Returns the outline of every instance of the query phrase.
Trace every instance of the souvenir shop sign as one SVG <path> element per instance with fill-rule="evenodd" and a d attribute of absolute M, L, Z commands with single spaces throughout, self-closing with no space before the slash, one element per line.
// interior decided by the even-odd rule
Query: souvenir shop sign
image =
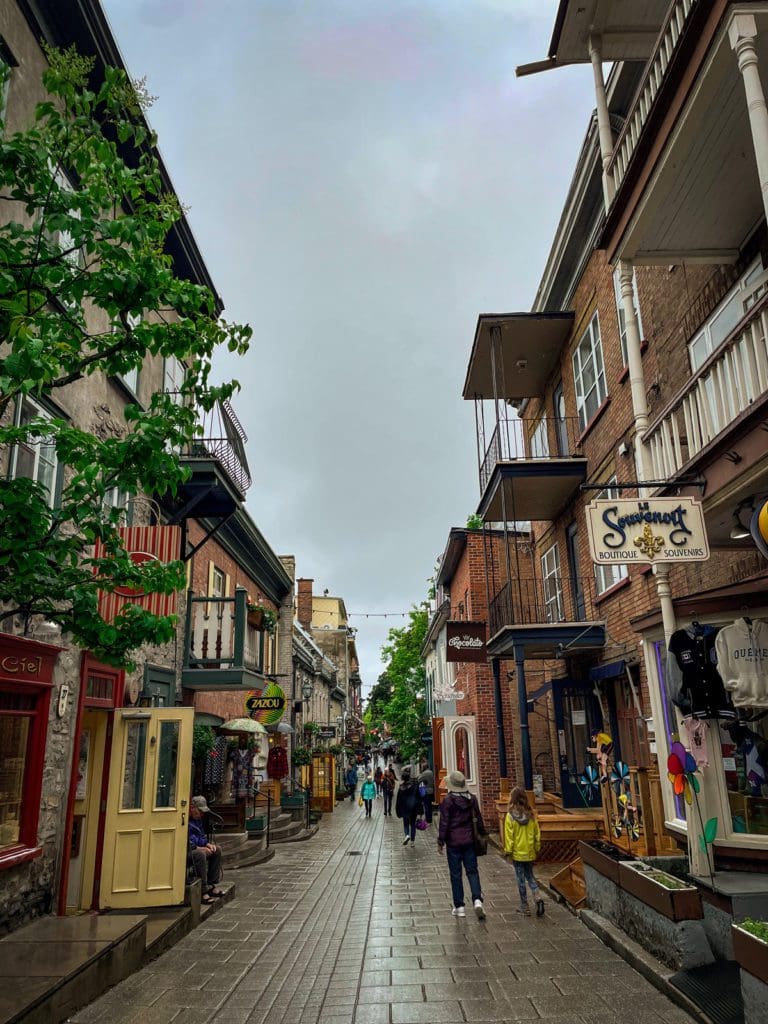
<path fill-rule="evenodd" d="M 322 726 L 317 733 L 318 738 L 323 739 L 331 739 L 335 738 L 336 734 L 336 726 Z"/>
<path fill-rule="evenodd" d="M 286 703 L 284 691 L 275 683 L 271 683 L 262 689 L 250 691 L 245 699 L 245 712 L 247 716 L 263 725 L 268 725 L 278 723 L 283 715 Z"/>
<path fill-rule="evenodd" d="M 471 662 L 486 663 L 486 622 L 450 621 L 446 623 L 447 650 L 446 655 L 447 662 Z"/>
<path fill-rule="evenodd" d="M 703 561 L 709 559 L 709 549 L 701 504 L 691 497 L 660 497 L 645 499 L 594 500 L 586 508 L 591 558 L 598 564 L 621 563 L 638 563 Z"/>

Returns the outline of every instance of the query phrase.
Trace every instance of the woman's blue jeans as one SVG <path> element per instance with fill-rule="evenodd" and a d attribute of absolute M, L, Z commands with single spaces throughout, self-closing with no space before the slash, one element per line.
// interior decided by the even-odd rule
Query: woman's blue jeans
<path fill-rule="evenodd" d="M 470 888 L 472 900 L 482 899 L 482 894 L 476 854 L 473 845 L 466 846 L 447 846 L 446 851 L 451 883 L 454 907 L 464 906 L 465 901 L 462 871 L 462 866 L 466 872 Z"/>

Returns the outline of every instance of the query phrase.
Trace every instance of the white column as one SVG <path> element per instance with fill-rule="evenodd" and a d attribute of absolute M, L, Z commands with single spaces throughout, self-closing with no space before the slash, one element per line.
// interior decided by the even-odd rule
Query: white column
<path fill-rule="evenodd" d="M 613 199 L 615 192 L 614 182 L 609 170 L 609 166 L 613 151 L 613 139 L 603 74 L 600 38 L 595 36 L 590 36 L 589 43 L 589 51 L 593 69 L 595 86 L 597 120 L 600 150 L 603 172 L 602 177 L 605 208 L 607 213 Z"/>
<path fill-rule="evenodd" d="M 641 481 L 652 478 L 649 471 L 649 454 L 643 438 L 648 426 L 648 411 L 646 387 L 642 362 L 640 334 L 634 299 L 633 278 L 633 264 L 627 260 L 620 260 L 619 265 L 620 291 L 625 324 L 627 357 L 633 412 L 635 433 L 634 442 L 637 479 Z"/>
<path fill-rule="evenodd" d="M 657 592 L 659 597 L 664 632 L 665 644 L 668 649 L 671 636 L 677 628 L 676 619 L 672 598 L 669 576 L 670 567 L 669 563 L 659 563 L 654 566 L 654 573 L 656 577 Z"/>
<path fill-rule="evenodd" d="M 756 45 L 757 28 L 754 16 L 749 14 L 737 14 L 732 17 L 729 27 L 729 40 L 738 60 L 738 66 L 742 75 L 746 97 L 752 137 L 765 213 L 768 219 L 768 111 L 759 72 Z"/>

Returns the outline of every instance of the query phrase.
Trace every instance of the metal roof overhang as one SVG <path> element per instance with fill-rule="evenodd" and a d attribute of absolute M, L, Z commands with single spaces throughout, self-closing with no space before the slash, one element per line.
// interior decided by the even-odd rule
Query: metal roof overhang
<path fill-rule="evenodd" d="M 463 399 L 521 399 L 541 395 L 572 328 L 574 317 L 572 310 L 542 313 L 483 314 L 479 315 L 463 392 Z M 500 344 L 496 353 L 493 352 L 492 331 L 496 326 L 500 329 Z"/>
<path fill-rule="evenodd" d="M 602 55 L 604 62 L 647 60 L 655 45 L 669 7 L 669 0 L 645 0 L 641 3 L 624 0 L 560 0 L 549 50 L 549 58 L 558 65 L 590 62 L 589 47 L 589 35 L 600 36 Z"/>
<path fill-rule="evenodd" d="M 552 623 L 504 626 L 492 637 L 487 646 L 488 656 L 509 659 L 514 658 L 516 649 L 522 649 L 526 660 L 539 660 L 556 658 L 566 654 L 571 654 L 605 647 L 605 624 L 601 622 Z"/>
<path fill-rule="evenodd" d="M 496 464 L 478 508 L 478 514 L 487 522 L 553 521 L 562 510 L 578 486 L 585 481 L 587 472 L 587 459 L 570 457 L 544 460 L 521 460 Z"/>

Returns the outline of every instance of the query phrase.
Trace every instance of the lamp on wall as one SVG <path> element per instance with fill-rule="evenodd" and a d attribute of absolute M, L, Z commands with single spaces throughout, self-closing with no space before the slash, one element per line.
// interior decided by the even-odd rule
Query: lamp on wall
<path fill-rule="evenodd" d="M 734 522 L 729 534 L 730 539 L 735 540 L 740 540 L 745 539 L 751 536 L 749 528 L 745 527 L 740 517 L 742 511 L 746 508 L 753 509 L 753 503 L 751 499 L 739 503 L 734 511 L 733 516 Z"/>

